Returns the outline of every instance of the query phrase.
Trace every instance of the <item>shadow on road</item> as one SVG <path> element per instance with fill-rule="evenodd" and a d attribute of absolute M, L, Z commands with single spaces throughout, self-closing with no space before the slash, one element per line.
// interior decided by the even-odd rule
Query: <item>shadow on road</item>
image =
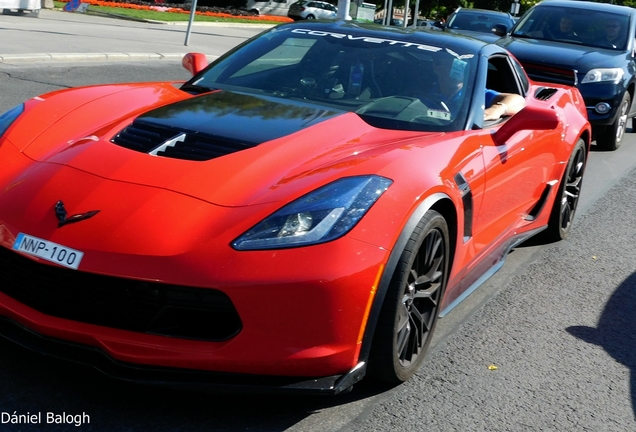
<path fill-rule="evenodd" d="M 596 328 L 584 326 L 573 326 L 566 329 L 569 333 L 586 342 L 600 346 L 617 361 L 626 366 L 630 369 L 631 377 L 630 382 L 632 405 L 636 419 L 636 273 L 623 282 L 613 294 L 604 309 Z"/>
<path fill-rule="evenodd" d="M 353 405 L 391 389 L 366 380 L 357 384 L 351 392 L 336 396 L 250 395 L 218 395 L 159 387 L 139 385 L 111 379 L 90 368 L 34 353 L 0 338 L 0 389 L 0 411 L 6 416 L 14 413 L 19 415 L 41 413 L 43 420 L 47 413 L 74 415 L 85 413 L 90 417 L 90 424 L 84 425 L 88 430 L 114 432 L 152 430 L 166 432 L 187 430 L 191 432 L 212 430 L 216 432 L 247 430 L 263 432 L 288 430 L 321 411 L 340 406 Z M 8 424 L 0 424 L 0 430 L 27 432 L 34 430 L 42 430 L 43 424 Z M 46 431 L 69 431 L 69 424 L 46 424 Z"/>

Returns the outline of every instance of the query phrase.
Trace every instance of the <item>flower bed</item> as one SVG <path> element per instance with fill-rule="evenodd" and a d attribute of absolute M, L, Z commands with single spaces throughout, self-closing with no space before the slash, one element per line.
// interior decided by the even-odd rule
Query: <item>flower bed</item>
<path fill-rule="evenodd" d="M 90 0 L 81 0 L 82 3 L 97 6 L 129 9 L 146 10 L 155 10 L 173 13 L 191 14 L 190 4 L 176 4 L 160 2 L 161 1 L 154 2 L 134 1 L 130 2 L 113 0 L 114 1 Z M 280 23 L 293 21 L 290 18 L 281 16 L 259 15 L 243 10 L 237 9 L 201 6 L 197 6 L 196 15 L 224 18 L 235 18 L 243 20 L 252 20 L 258 22 L 271 22 Z"/>

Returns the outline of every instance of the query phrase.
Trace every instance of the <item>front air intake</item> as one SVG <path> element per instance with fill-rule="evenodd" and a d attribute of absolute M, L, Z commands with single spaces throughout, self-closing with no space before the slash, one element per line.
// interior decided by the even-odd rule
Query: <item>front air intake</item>
<path fill-rule="evenodd" d="M 237 311 L 229 297 L 221 291 L 209 288 L 198 288 L 108 276 L 72 270 L 38 262 L 0 246 L 0 291 L 27 306 L 47 315 L 90 324 L 142 333 L 189 339 L 212 341 L 227 340 L 240 332 L 242 324 Z"/>

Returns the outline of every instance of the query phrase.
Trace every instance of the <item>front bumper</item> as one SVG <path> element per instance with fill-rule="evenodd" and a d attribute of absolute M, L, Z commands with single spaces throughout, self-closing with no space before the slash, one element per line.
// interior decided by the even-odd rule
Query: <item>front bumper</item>
<path fill-rule="evenodd" d="M 615 123 L 622 98 L 627 90 L 622 84 L 604 83 L 589 83 L 578 86 L 585 101 L 589 121 L 594 126 L 607 126 Z M 600 114 L 595 110 L 595 106 L 600 103 L 608 103 L 611 109 L 605 114 Z"/>
<path fill-rule="evenodd" d="M 0 318 L 0 336 L 33 351 L 92 367 L 113 378 L 141 384 L 214 393 L 298 393 L 312 395 L 334 395 L 349 390 L 351 386 L 362 379 L 366 371 L 366 364 L 361 363 L 346 373 L 332 376 L 316 378 L 306 377 L 288 377 L 219 373 L 141 365 L 117 361 L 101 350 L 93 347 L 44 336 L 34 332 L 9 319 Z"/>
<path fill-rule="evenodd" d="M 109 278 L 109 282 L 99 288 L 107 292 L 109 286 L 129 282 L 125 279 L 54 267 L 14 253 L 27 265 L 13 261 L 0 272 L 0 315 L 42 336 L 94 348 L 103 352 L 114 361 L 139 365 L 231 374 L 300 377 L 321 377 L 343 375 L 356 367 L 376 284 L 387 256 L 387 250 L 345 237 L 325 245 L 270 252 L 255 252 L 254 260 L 247 257 L 252 253 L 240 253 L 225 262 L 226 271 L 214 278 L 209 274 L 209 288 L 198 288 L 202 296 L 213 290 L 224 293 L 230 300 L 240 319 L 240 329 L 219 338 L 180 337 L 176 334 L 158 333 L 155 325 L 149 329 L 124 327 L 87 318 L 87 314 L 74 315 L 75 310 L 107 301 L 90 290 L 96 278 Z M 38 268 L 61 270 L 59 274 L 47 277 L 39 291 L 62 297 L 59 308 L 47 309 L 32 299 L 10 294 L 7 286 L 18 284 L 28 291 L 33 283 L 27 278 L 29 274 L 38 273 Z M 125 315 L 136 309 L 117 309 L 118 299 L 96 308 L 94 313 Z M 171 267 L 187 273 L 188 267 L 178 265 L 180 257 L 166 257 L 153 265 Z M 76 302 L 74 291 L 66 291 L 66 284 L 79 277 L 84 278 L 78 286 L 85 288 Z M 141 266 L 149 257 L 129 257 L 130 264 Z M 161 286 L 153 285 L 144 292 L 158 292 L 161 298 Z M 159 309 L 150 324 L 166 311 Z"/>

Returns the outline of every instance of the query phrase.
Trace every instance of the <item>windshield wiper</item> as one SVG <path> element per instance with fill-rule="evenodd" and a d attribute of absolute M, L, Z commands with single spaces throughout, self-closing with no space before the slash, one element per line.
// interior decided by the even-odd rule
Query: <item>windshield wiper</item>
<path fill-rule="evenodd" d="M 189 84 L 185 83 L 181 88 L 181 90 L 189 92 L 192 92 L 200 94 L 203 93 L 207 93 L 217 89 L 205 86 L 193 84 Z"/>
<path fill-rule="evenodd" d="M 517 33 L 511 33 L 510 35 L 511 37 L 524 38 L 533 38 L 537 39 L 539 38 L 528 36 L 527 34 Z"/>

